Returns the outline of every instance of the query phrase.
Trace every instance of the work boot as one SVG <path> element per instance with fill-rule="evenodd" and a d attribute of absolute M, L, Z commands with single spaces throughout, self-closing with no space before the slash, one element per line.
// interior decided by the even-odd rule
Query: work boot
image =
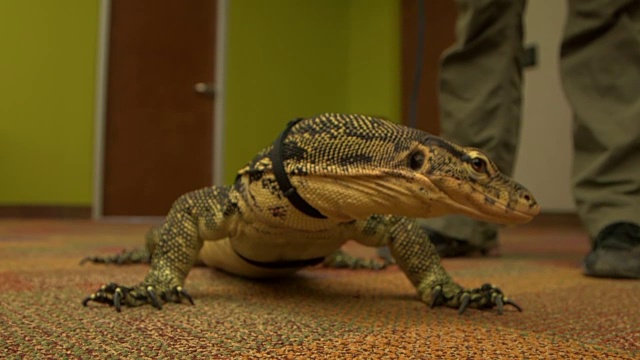
<path fill-rule="evenodd" d="M 629 278 L 640 279 L 640 227 L 636 224 L 625 222 L 618 222 L 605 227 L 597 236 L 592 250 L 586 257 L 583 264 L 584 275 L 598 277 L 621 278 Z"/>

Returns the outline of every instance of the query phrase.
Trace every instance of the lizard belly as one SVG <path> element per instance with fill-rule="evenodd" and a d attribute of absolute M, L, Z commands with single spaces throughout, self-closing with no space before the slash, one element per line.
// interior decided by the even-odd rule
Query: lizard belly
<path fill-rule="evenodd" d="M 301 269 L 299 268 L 273 269 L 255 266 L 249 263 L 240 257 L 232 247 L 230 238 L 213 241 L 205 241 L 199 255 L 199 260 L 203 262 L 207 266 L 216 268 L 235 275 L 252 278 L 264 278 L 279 277 L 289 275 Z"/>
<path fill-rule="evenodd" d="M 268 238 L 258 240 L 252 237 L 241 237 L 228 238 L 212 241 L 205 241 L 199 255 L 200 260 L 206 265 L 237 275 L 254 278 L 265 278 L 289 275 L 305 267 L 306 266 L 296 266 L 280 268 L 274 268 L 256 265 L 255 262 L 261 263 L 282 262 L 286 263 L 325 257 L 331 254 L 341 246 L 344 241 L 330 241 L 325 238 L 321 240 L 301 236 L 299 241 L 295 241 L 266 237 Z"/>

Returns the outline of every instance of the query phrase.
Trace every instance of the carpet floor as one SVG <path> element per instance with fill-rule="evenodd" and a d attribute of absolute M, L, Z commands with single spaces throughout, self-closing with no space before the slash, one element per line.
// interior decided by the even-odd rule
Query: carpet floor
<path fill-rule="evenodd" d="M 588 248 L 587 234 L 574 222 L 540 222 L 501 231 L 501 255 L 445 260 L 444 265 L 456 280 L 464 286 L 475 287 L 489 281 L 498 285 L 525 309 L 521 314 L 510 308 L 502 317 L 491 311 L 469 310 L 460 317 L 454 309 L 440 308 L 430 309 L 418 300 L 415 290 L 396 266 L 380 271 L 359 271 L 312 268 L 286 279 L 271 281 L 248 281 L 206 268 L 195 268 L 189 276 L 186 285 L 197 305 L 167 304 L 161 312 L 149 306 L 123 309 L 119 314 L 111 307 L 98 304 L 82 307 L 81 299 L 109 280 L 131 285 L 140 281 L 148 271 L 145 265 L 123 266 L 79 265 L 79 260 L 88 255 L 105 254 L 140 245 L 148 224 L 120 224 L 100 222 L 59 220 L 0 220 L 0 358 L 21 359 L 58 358 L 133 359 L 148 358 L 187 359 L 244 359 L 265 358 L 288 359 L 585 359 L 640 359 L 640 281 L 597 279 L 582 276 L 579 265 Z M 350 243 L 346 247 L 352 252 L 366 256 L 374 254 L 372 250 Z"/>

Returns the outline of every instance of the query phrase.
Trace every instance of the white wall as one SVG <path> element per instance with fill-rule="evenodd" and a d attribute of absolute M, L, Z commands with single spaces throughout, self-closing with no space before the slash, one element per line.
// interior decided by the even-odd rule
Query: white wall
<path fill-rule="evenodd" d="M 558 59 L 562 32 L 566 14 L 566 2 L 555 0 L 534 0 L 528 2 L 526 17 L 526 44 L 534 43 L 538 45 L 538 64 L 533 68 L 528 68 L 525 73 L 523 120 L 521 132 L 521 142 L 514 177 L 532 191 L 545 212 L 570 212 L 575 210 L 570 179 L 573 155 L 572 148 L 572 114 L 561 87 Z"/>

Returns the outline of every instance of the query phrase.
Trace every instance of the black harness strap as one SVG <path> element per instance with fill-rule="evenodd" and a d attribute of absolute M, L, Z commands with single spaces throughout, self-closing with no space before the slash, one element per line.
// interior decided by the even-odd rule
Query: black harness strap
<path fill-rule="evenodd" d="M 275 178 L 278 185 L 283 194 L 296 209 L 309 216 L 314 218 L 325 219 L 326 217 L 299 195 L 295 188 L 291 183 L 284 167 L 284 140 L 294 125 L 304 119 L 298 118 L 290 122 L 289 122 L 287 126 L 274 142 L 271 154 L 272 165 Z"/>
<path fill-rule="evenodd" d="M 325 258 L 324 257 L 308 259 L 298 260 L 283 260 L 268 262 L 262 262 L 249 259 L 245 257 L 238 252 L 232 248 L 236 255 L 246 262 L 254 266 L 263 268 L 272 269 L 283 269 L 300 268 L 313 266 L 319 264 L 323 262 Z"/>

